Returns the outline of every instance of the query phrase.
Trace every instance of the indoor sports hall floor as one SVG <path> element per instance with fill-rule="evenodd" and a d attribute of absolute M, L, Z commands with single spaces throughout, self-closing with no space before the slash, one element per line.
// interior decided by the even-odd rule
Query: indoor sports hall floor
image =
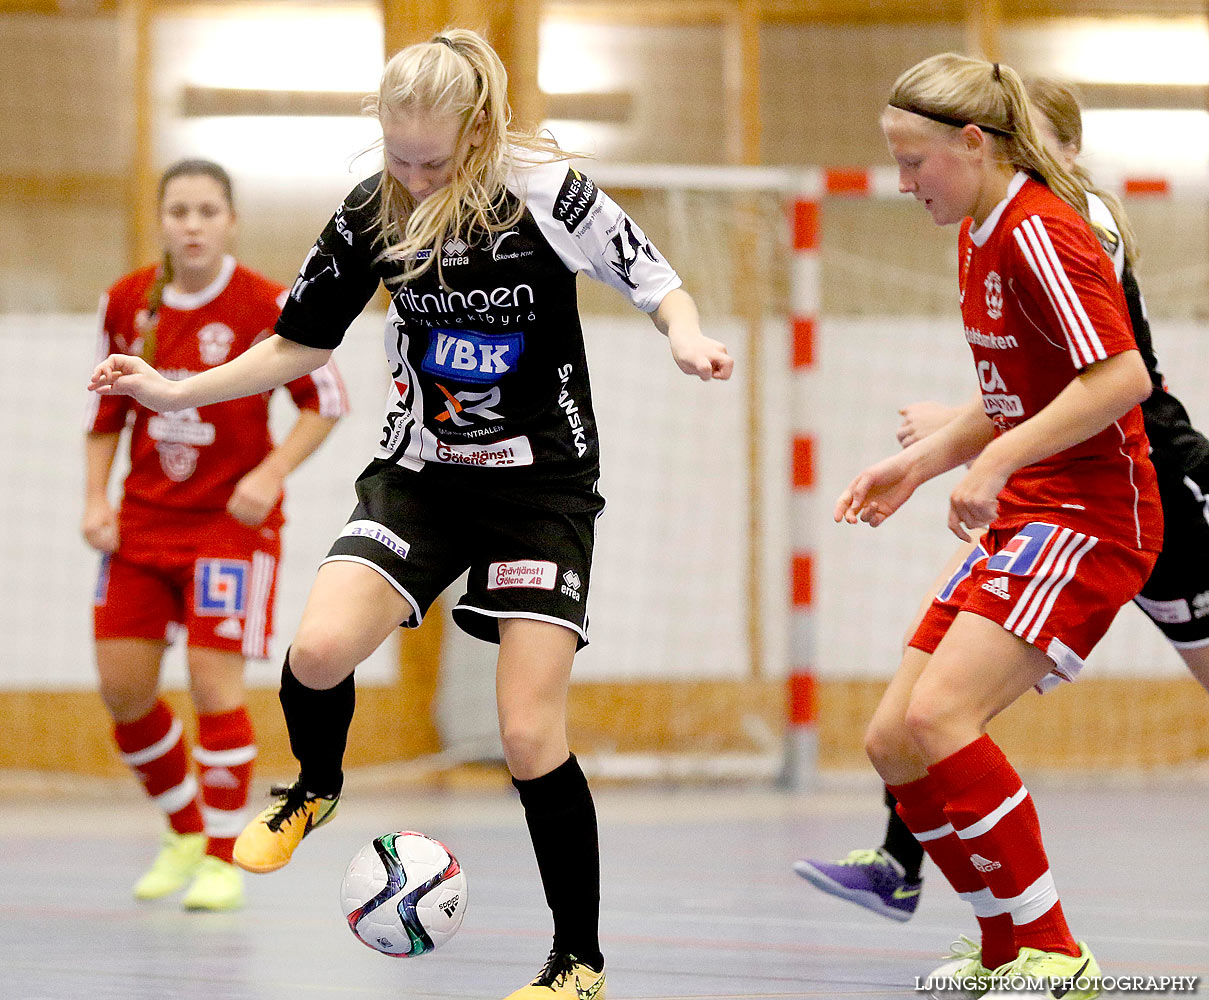
<path fill-rule="evenodd" d="M 136 906 L 128 889 L 155 845 L 157 821 L 128 782 L 53 787 L 0 777 L 0 998 L 17 1000 L 354 1000 L 358 998 L 501 998 L 535 974 L 549 946 L 547 916 L 519 805 L 502 782 L 475 788 L 383 787 L 381 780 L 352 775 L 339 818 L 307 840 L 290 866 L 274 875 L 249 877 L 247 909 L 230 915 L 184 914 L 173 900 Z M 816 892 L 790 871 L 791 861 L 804 853 L 830 858 L 878 842 L 883 818 L 878 787 L 863 778 L 829 782 L 813 796 L 786 796 L 765 789 L 605 788 L 597 792 L 603 855 L 602 931 L 611 1000 L 857 997 L 914 997 L 913 980 L 936 964 L 956 932 L 971 930 L 972 918 L 933 870 L 927 871 L 923 901 L 912 922 L 900 925 Z M 1090 941 L 1106 974 L 1209 976 L 1209 866 L 1205 861 L 1209 784 L 1204 772 L 1096 783 L 1031 780 L 1064 906 L 1076 934 Z M 337 910 L 337 887 L 347 858 L 376 833 L 409 828 L 424 831 L 451 845 L 468 874 L 470 897 L 465 924 L 446 949 L 413 961 L 380 957 L 353 939 Z"/>

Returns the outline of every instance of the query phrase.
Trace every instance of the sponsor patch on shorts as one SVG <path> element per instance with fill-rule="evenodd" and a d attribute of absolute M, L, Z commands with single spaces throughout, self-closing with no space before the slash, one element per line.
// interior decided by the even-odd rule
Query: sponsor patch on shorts
<path fill-rule="evenodd" d="M 420 456 L 426 461 L 432 461 L 444 464 L 486 468 L 496 468 L 533 465 L 534 460 L 532 446 L 528 437 L 523 435 L 485 444 L 459 444 L 451 443 L 424 435 Z"/>
<path fill-rule="evenodd" d="M 376 541 L 393 552 L 401 558 L 406 558 L 411 545 L 382 524 L 366 519 L 348 522 L 339 537 L 349 537 L 367 538 Z"/>
<path fill-rule="evenodd" d="M 94 593 L 94 605 L 98 607 L 105 605 L 107 601 L 107 596 L 110 574 L 111 557 L 110 553 L 104 553 L 101 558 L 97 581 Z"/>
<path fill-rule="evenodd" d="M 245 560 L 205 559 L 196 561 L 194 612 L 197 616 L 243 617 L 247 612 L 248 584 L 251 573 L 251 565 Z"/>
<path fill-rule="evenodd" d="M 1135 603 L 1150 617 L 1156 622 L 1167 624 L 1180 624 L 1192 622 L 1192 614 L 1187 600 L 1183 599 L 1161 601 L 1145 598 L 1139 595 L 1134 598 Z"/>
<path fill-rule="evenodd" d="M 517 560 L 515 561 L 489 563 L 487 589 L 492 590 L 511 588 L 533 588 L 547 590 L 554 590 L 557 579 L 557 565 L 553 562 L 533 560 Z"/>

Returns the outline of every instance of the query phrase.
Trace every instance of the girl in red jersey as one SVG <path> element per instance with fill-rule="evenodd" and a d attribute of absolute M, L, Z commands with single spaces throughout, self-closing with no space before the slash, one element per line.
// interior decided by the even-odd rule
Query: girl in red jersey
<path fill-rule="evenodd" d="M 881 125 L 900 172 L 900 189 L 921 201 L 938 224 L 960 224 L 959 271 L 963 322 L 980 383 L 980 396 L 945 427 L 859 474 L 836 503 L 835 519 L 876 526 L 893 514 L 922 482 L 964 463 L 971 465 L 950 496 L 949 527 L 965 541 L 968 528 L 989 526 L 980 543 L 931 604 L 875 714 L 866 737 L 867 753 L 899 804 L 899 815 L 961 896 L 974 905 L 982 943 L 940 970 L 986 992 L 993 973 L 1051 979 L 1047 996 L 1086 1000 L 1099 994 L 1096 960 L 1068 929 L 1043 847 L 1035 809 L 1019 777 L 985 730 L 985 724 L 1027 690 L 1074 677 L 1118 610 L 1144 584 L 1161 545 L 1162 517 L 1140 409 L 1152 386 L 1130 328 L 1128 308 L 1111 263 L 1090 227 L 1084 187 L 1045 148 L 1032 123 L 1029 102 L 1019 76 L 1009 68 L 951 54 L 922 61 L 897 80 Z"/>
<path fill-rule="evenodd" d="M 1209 692 L 1209 611 L 1201 595 L 1209 593 L 1209 440 L 1193 426 L 1184 405 L 1170 392 L 1159 368 L 1145 306 L 1133 268 L 1135 255 L 1129 222 L 1117 200 L 1097 187 L 1077 161 L 1082 147 L 1082 115 L 1078 97 L 1070 86 L 1054 79 L 1040 78 L 1028 81 L 1028 95 L 1038 116 L 1035 124 L 1049 151 L 1077 176 L 1088 192 L 1089 215 L 1125 293 L 1135 338 L 1150 375 L 1153 390 L 1141 407 L 1163 508 L 1164 542 L 1158 561 L 1134 602 L 1166 636 L 1197 681 Z M 857 849 L 838 861 L 803 859 L 794 864 L 794 870 L 818 888 L 901 922 L 911 918 L 920 898 L 923 849 L 898 817 L 893 796 L 886 796 L 890 810 L 883 842 L 878 849 Z M 897 438 L 904 448 L 940 428 L 962 409 L 926 400 L 903 407 Z M 963 544 L 930 592 L 939 592 L 975 546 L 973 542 Z M 932 599 L 929 595 L 907 631 L 909 641 Z"/>
<path fill-rule="evenodd" d="M 155 899 L 189 886 L 182 902 L 187 909 L 227 911 L 243 904 L 242 876 L 231 862 L 234 839 L 241 828 L 256 747 L 244 697 L 244 657 L 266 657 L 280 545 L 282 483 L 288 474 L 319 446 L 348 405 L 336 368 L 327 366 L 288 385 L 300 413 L 288 436 L 275 447 L 268 432 L 268 393 L 235 401 L 158 413 L 126 397 L 92 395 L 87 424 L 84 537 L 103 557 L 93 611 L 100 693 L 115 722 L 114 737 L 122 756 L 168 819 L 161 852 L 133 889 L 136 899 Z M 159 220 L 165 260 L 121 278 L 101 300 L 98 357 L 120 350 L 140 354 L 178 380 L 237 356 L 271 331 L 286 292 L 283 287 L 240 265 L 226 252 L 235 225 L 230 178 L 219 165 L 203 160 L 185 160 L 169 168 L 159 181 Z M 193 776 L 184 728 L 158 690 L 161 661 L 175 628 L 187 631 L 187 662 L 198 727 L 193 756 L 201 782 Z M 130 464 L 119 509 L 109 503 L 108 484 L 123 428 L 131 426 Z"/>

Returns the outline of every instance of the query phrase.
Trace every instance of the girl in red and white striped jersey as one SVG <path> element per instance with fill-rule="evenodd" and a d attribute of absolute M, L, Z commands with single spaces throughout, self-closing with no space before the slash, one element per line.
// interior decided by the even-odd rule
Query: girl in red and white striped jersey
<path fill-rule="evenodd" d="M 115 740 L 125 760 L 169 822 L 161 852 L 133 890 L 138 899 L 158 898 L 189 885 L 183 903 L 189 909 L 232 909 L 242 902 L 242 879 L 231 858 L 234 839 L 241 829 L 256 748 L 243 683 L 245 657 L 266 657 L 280 544 L 282 483 L 287 475 L 321 443 L 348 406 L 339 374 L 331 364 L 288 385 L 299 415 L 290 433 L 276 446 L 268 433 L 268 394 L 172 412 L 156 412 L 125 396 L 90 396 L 86 443 L 85 539 L 103 555 L 93 614 L 101 695 L 114 720 Z M 237 263 L 226 251 L 235 226 L 230 179 L 220 165 L 188 159 L 168 168 L 159 184 L 160 234 L 165 252 L 161 265 L 144 267 L 120 279 L 101 300 L 98 357 L 121 350 L 141 354 L 178 379 L 216 366 L 268 335 L 279 313 L 286 289 Z M 201 786 L 194 775 L 183 725 L 157 691 L 162 658 L 175 630 L 187 631 L 187 660 L 199 739 L 192 752 Z M 130 426 L 130 464 L 118 509 L 109 500 L 108 485 L 123 429 Z"/>
<path fill-rule="evenodd" d="M 981 944 L 943 971 L 960 976 L 1008 972 L 1041 977 L 1095 977 L 1099 969 L 1086 946 L 1076 942 L 1065 922 L 1030 797 L 1008 760 L 984 731 L 987 722 L 1028 690 L 1073 678 L 1120 608 L 1143 585 L 1161 545 L 1162 515 L 1139 404 L 1150 393 L 1150 380 L 1133 335 L 1127 305 L 1112 266 L 1090 225 L 1086 193 L 1080 181 L 1043 147 L 1022 82 L 1012 69 L 950 54 L 927 59 L 900 77 L 881 123 L 899 169 L 901 190 L 921 200 L 938 225 L 960 223 L 959 272 L 963 324 L 980 383 L 980 395 L 945 427 L 859 474 L 836 504 L 836 519 L 878 525 L 902 505 L 922 482 L 969 461 L 969 469 L 950 497 L 949 528 L 966 540 L 968 528 L 989 526 L 982 540 L 929 607 L 870 725 L 865 742 L 871 759 L 899 803 L 898 813 L 957 891 L 973 905 L 982 933 Z M 1084 1000 L 1099 994 L 1093 984 L 1057 984 L 1058 995 Z"/>
<path fill-rule="evenodd" d="M 1030 79 L 1027 92 L 1038 114 L 1036 125 L 1050 151 L 1077 175 L 1088 191 L 1089 215 L 1125 292 L 1135 336 L 1154 388 L 1141 407 L 1163 508 L 1164 540 L 1158 562 L 1134 602 L 1165 635 L 1197 681 L 1209 691 L 1209 615 L 1203 595 L 1209 593 L 1209 440 L 1194 427 L 1184 406 L 1170 391 L 1158 365 L 1145 306 L 1133 269 L 1134 255 L 1128 221 L 1117 199 L 1098 189 L 1077 162 L 1082 146 L 1082 116 L 1078 97 L 1071 87 L 1051 78 Z M 890 810 L 883 843 L 879 849 L 854 851 L 841 861 L 799 860 L 793 868 L 820 889 L 900 921 L 908 920 L 919 903 L 923 849 L 898 818 L 893 797 L 888 795 Z M 898 439 L 904 448 L 940 428 L 961 410 L 935 401 L 921 401 L 902 408 Z M 974 542 L 963 544 L 931 590 L 938 592 L 973 549 Z M 933 598 L 926 598 L 907 634 L 908 641 Z"/>

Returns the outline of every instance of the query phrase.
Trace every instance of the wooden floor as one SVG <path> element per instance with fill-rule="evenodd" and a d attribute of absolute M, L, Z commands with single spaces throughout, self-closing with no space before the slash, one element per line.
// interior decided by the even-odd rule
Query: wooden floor
<path fill-rule="evenodd" d="M 248 879 L 248 907 L 234 915 L 186 914 L 175 900 L 136 905 L 128 889 L 155 848 L 158 820 L 129 783 L 33 785 L 0 779 L 0 996 L 8 1000 L 345 1000 L 356 998 L 501 998 L 533 976 L 550 946 L 548 918 L 518 803 L 508 788 L 384 788 L 376 777 L 352 775 L 338 819 L 308 839 L 288 869 Z M 878 842 L 883 818 L 877 786 L 862 778 L 807 796 L 788 796 L 764 789 L 605 788 L 597 793 L 603 865 L 602 936 L 612 1000 L 733 1000 L 832 997 L 907 998 L 958 932 L 972 933 L 973 918 L 933 869 L 927 870 L 921 906 L 911 923 L 896 924 L 815 891 L 790 871 L 798 856 L 834 857 Z M 1106 975 L 1208 975 L 1209 971 L 1209 866 L 1205 862 L 1209 785 L 1202 773 L 1087 785 L 1047 777 L 1031 781 L 1064 907 L 1077 936 L 1091 943 Z M 465 924 L 447 948 L 416 960 L 388 959 L 366 949 L 348 933 L 337 907 L 337 886 L 347 858 L 376 833 L 407 828 L 425 831 L 451 845 L 469 876 L 470 899 Z"/>

